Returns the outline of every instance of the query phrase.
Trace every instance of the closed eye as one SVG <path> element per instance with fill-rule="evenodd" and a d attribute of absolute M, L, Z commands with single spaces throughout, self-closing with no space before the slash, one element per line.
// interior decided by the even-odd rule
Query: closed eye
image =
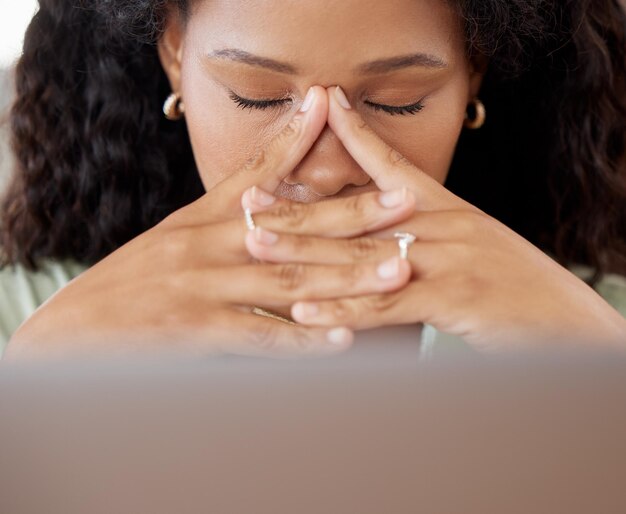
<path fill-rule="evenodd" d="M 279 107 L 292 102 L 291 98 L 276 99 L 270 100 L 253 100 L 244 98 L 237 95 L 231 91 L 229 96 L 241 109 L 252 109 L 265 110 L 272 107 Z M 382 111 L 392 115 L 414 115 L 423 109 L 424 105 L 421 100 L 413 104 L 405 106 L 391 106 L 374 103 L 366 100 L 364 103 L 376 111 Z"/>
<path fill-rule="evenodd" d="M 379 104 L 373 103 L 366 100 L 364 103 L 369 106 L 376 110 L 381 110 L 391 115 L 407 115 L 405 114 L 413 115 L 422 110 L 424 106 L 421 100 L 413 104 L 405 106 L 390 106 Z"/>
<path fill-rule="evenodd" d="M 252 109 L 252 108 L 256 109 L 263 110 L 273 107 L 281 106 L 292 101 L 291 98 L 278 99 L 274 100 L 252 100 L 241 97 L 237 95 L 231 91 L 229 96 L 238 106 L 245 110 L 246 108 Z"/>

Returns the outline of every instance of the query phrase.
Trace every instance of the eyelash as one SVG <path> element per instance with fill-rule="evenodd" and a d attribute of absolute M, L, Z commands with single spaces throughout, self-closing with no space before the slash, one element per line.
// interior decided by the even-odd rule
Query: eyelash
<path fill-rule="evenodd" d="M 230 97 L 238 106 L 245 110 L 246 108 L 253 109 L 265 110 L 272 107 L 283 105 L 291 100 L 286 98 L 277 100 L 251 100 L 240 97 L 231 91 L 230 93 Z M 414 104 L 406 106 L 387 106 L 366 101 L 364 102 L 376 111 L 382 111 L 393 116 L 394 115 L 415 115 L 424 108 L 424 106 L 421 100 Z"/>

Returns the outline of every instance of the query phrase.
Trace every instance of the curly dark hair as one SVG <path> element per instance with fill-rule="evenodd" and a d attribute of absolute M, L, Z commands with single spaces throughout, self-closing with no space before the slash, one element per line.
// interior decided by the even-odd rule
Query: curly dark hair
<path fill-rule="evenodd" d="M 184 122 L 172 123 L 165 120 L 159 110 L 170 89 L 155 48 L 170 8 L 179 8 L 184 18 L 188 13 L 188 0 L 43 0 L 25 35 L 24 53 L 16 69 L 17 97 L 11 113 L 12 142 L 18 165 L 0 211 L 0 242 L 6 263 L 21 263 L 34 270 L 41 258 L 73 258 L 87 264 L 94 263 L 203 193 Z M 556 257 L 561 264 L 586 263 L 596 271 L 589 283 L 594 283 L 608 271 L 626 273 L 626 17 L 617 0 L 447 0 L 457 6 L 465 26 L 468 54 L 488 56 L 489 64 L 480 96 L 490 113 L 488 121 L 481 131 L 463 131 L 446 186 Z"/>

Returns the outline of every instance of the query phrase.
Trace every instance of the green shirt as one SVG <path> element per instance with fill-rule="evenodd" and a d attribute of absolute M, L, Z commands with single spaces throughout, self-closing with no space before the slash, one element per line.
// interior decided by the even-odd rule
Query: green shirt
<path fill-rule="evenodd" d="M 28 318 L 33 312 L 51 296 L 88 267 L 71 261 L 57 262 L 53 261 L 45 261 L 38 272 L 27 271 L 23 266 L 6 266 L 0 270 L 0 356 L 1 356 L 11 336 L 22 322 Z"/>
<path fill-rule="evenodd" d="M 0 357 L 12 334 L 24 320 L 28 318 L 36 309 L 58 290 L 88 268 L 73 261 L 45 261 L 39 271 L 31 272 L 26 270 L 21 266 L 0 268 Z M 596 287 L 597 292 L 626 318 L 626 277 L 614 274 L 608 274 Z M 432 327 L 428 326 L 422 337 L 422 342 L 430 346 L 436 343 L 443 343 L 450 344 L 455 343 L 464 344 L 460 338 L 438 332 Z M 590 268 L 583 266 L 573 266 L 570 271 L 583 279 L 590 275 Z"/>

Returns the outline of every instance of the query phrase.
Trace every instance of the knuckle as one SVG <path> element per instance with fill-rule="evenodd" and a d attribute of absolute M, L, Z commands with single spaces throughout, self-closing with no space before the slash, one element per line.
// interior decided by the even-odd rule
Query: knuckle
<path fill-rule="evenodd" d="M 361 119 L 356 125 L 357 129 L 362 132 L 376 135 L 373 129 L 372 128 L 365 120 Z"/>
<path fill-rule="evenodd" d="M 192 336 L 214 322 L 214 306 L 210 306 L 206 309 L 201 309 L 191 308 L 190 302 L 183 296 L 185 290 L 188 291 L 189 283 L 178 278 L 168 282 L 164 288 L 175 288 L 168 291 L 158 303 L 158 307 L 154 312 L 149 314 L 149 318 L 150 326 L 156 328 L 161 333 L 173 335 L 185 335 Z"/>
<path fill-rule="evenodd" d="M 258 324 L 253 330 L 249 332 L 249 342 L 255 347 L 265 351 L 269 351 L 274 349 L 278 346 L 279 328 L 275 323 L 268 321 L 264 321 Z"/>
<path fill-rule="evenodd" d="M 163 280 L 164 290 L 168 292 L 168 296 L 175 297 L 180 294 L 180 292 L 185 290 L 187 283 L 185 277 L 178 273 L 173 273 L 168 276 Z"/>
<path fill-rule="evenodd" d="M 187 264 L 193 254 L 193 244 L 192 229 L 188 228 L 180 228 L 176 230 L 170 231 L 161 239 L 159 250 L 163 260 L 164 265 L 171 269 L 175 269 L 180 268 Z"/>
<path fill-rule="evenodd" d="M 474 297 L 481 297 L 484 291 L 485 291 L 486 285 L 482 278 L 474 274 L 468 274 L 463 274 L 463 277 L 461 285 L 468 293 Z"/>
<path fill-rule="evenodd" d="M 294 332 L 292 336 L 293 344 L 295 348 L 299 351 L 306 352 L 316 349 L 316 342 L 307 329 L 301 328 L 297 328 Z"/>
<path fill-rule="evenodd" d="M 376 240 L 370 237 L 359 237 L 347 241 L 348 250 L 351 257 L 357 261 L 370 260 L 377 252 L 378 246 Z"/>
<path fill-rule="evenodd" d="M 244 167 L 244 171 L 253 171 L 263 169 L 266 163 L 267 159 L 267 147 L 264 147 L 257 150 L 253 156 L 245 162 Z"/>
<path fill-rule="evenodd" d="M 399 296 L 395 294 L 378 294 L 370 296 L 365 299 L 366 307 L 366 311 L 371 311 L 375 313 L 381 313 L 386 312 L 391 310 L 398 304 L 399 300 Z"/>
<path fill-rule="evenodd" d="M 461 215 L 455 220 L 455 227 L 460 236 L 477 236 L 483 233 L 486 229 L 488 219 L 483 213 L 472 211 L 462 211 Z"/>
<path fill-rule="evenodd" d="M 463 266 L 469 269 L 478 269 L 485 264 L 485 256 L 483 252 L 472 243 L 465 241 L 461 241 L 459 242 L 452 242 L 447 245 L 449 249 L 448 252 L 450 257 L 449 262 L 456 263 L 457 266 Z"/>
<path fill-rule="evenodd" d="M 193 285 L 195 281 L 194 273 L 179 269 L 158 278 L 152 285 L 156 286 L 163 292 L 163 296 L 174 303 L 172 306 L 176 311 L 181 307 L 175 303 L 184 301 L 190 297 L 190 292 L 193 291 Z"/>
<path fill-rule="evenodd" d="M 285 126 L 279 134 L 278 139 L 286 139 L 291 140 L 298 137 L 302 129 L 302 121 L 300 117 L 296 117 L 291 119 L 289 123 Z"/>
<path fill-rule="evenodd" d="M 307 209 L 303 205 L 299 205 L 294 202 L 288 202 L 272 211 L 268 214 L 279 218 L 286 228 L 297 229 L 302 227 L 307 217 Z"/>
<path fill-rule="evenodd" d="M 413 167 L 413 164 L 402 154 L 397 150 L 395 148 L 389 147 L 388 152 L 387 158 L 389 162 L 392 166 Z"/>
<path fill-rule="evenodd" d="M 353 195 L 355 196 L 348 197 L 345 201 L 345 208 L 348 214 L 353 217 L 357 217 L 359 219 L 363 217 L 366 211 L 366 198 L 362 195 Z"/>
<path fill-rule="evenodd" d="M 271 155 L 280 154 L 291 148 L 293 145 L 299 138 L 302 131 L 302 121 L 298 118 L 293 118 L 290 122 L 281 129 L 267 145 L 267 150 Z"/>
<path fill-rule="evenodd" d="M 464 240 L 451 240 L 440 243 L 441 247 L 440 255 L 437 255 L 436 260 L 437 267 L 444 269 L 458 269 L 466 264 L 473 257 L 475 252 L 473 246 Z M 433 263 L 435 260 L 433 256 Z"/>
<path fill-rule="evenodd" d="M 364 267 L 361 265 L 357 265 L 353 266 L 345 266 L 345 271 L 342 270 L 341 276 L 344 277 L 345 285 L 347 289 L 351 290 L 357 287 L 364 280 L 366 272 Z"/>
<path fill-rule="evenodd" d="M 448 296 L 451 299 L 459 306 L 474 305 L 483 299 L 486 291 L 486 285 L 481 278 L 471 273 L 459 273 L 449 279 L 447 286 Z"/>
<path fill-rule="evenodd" d="M 253 156 L 245 162 L 243 169 L 248 172 L 255 171 L 261 171 L 267 168 L 274 158 L 279 155 L 292 146 L 294 140 L 297 140 L 302 130 L 302 121 L 298 118 L 294 118 L 272 139 L 265 145 L 257 150 Z"/>
<path fill-rule="evenodd" d="M 280 289 L 291 292 L 301 290 L 305 284 L 307 275 L 305 266 L 301 264 L 296 264 L 290 263 L 276 266 L 275 271 L 276 276 Z"/>
<path fill-rule="evenodd" d="M 296 235 L 291 237 L 291 251 L 295 254 L 299 255 L 303 253 L 308 251 L 312 246 L 313 243 L 310 237 Z"/>
<path fill-rule="evenodd" d="M 336 300 L 330 307 L 330 312 L 333 319 L 339 321 L 345 325 L 350 325 L 354 323 L 354 321 L 358 319 L 358 310 L 355 303 L 343 300 Z"/>

